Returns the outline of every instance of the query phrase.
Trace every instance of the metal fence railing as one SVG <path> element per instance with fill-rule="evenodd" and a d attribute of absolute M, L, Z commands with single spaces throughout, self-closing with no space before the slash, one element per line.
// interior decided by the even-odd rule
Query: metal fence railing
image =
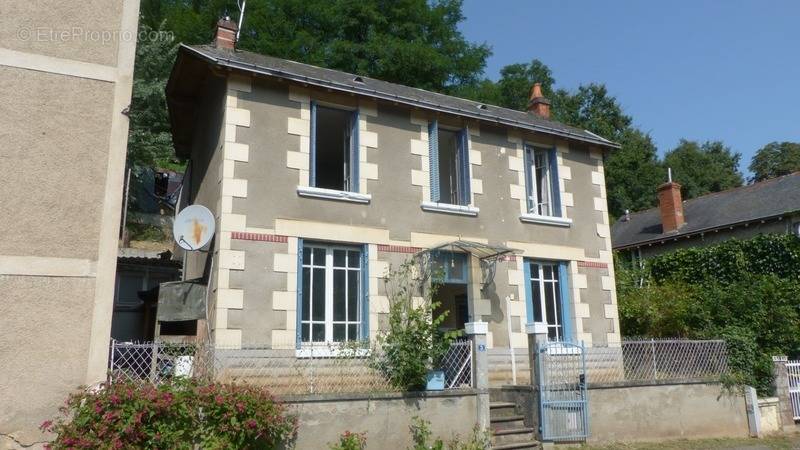
<path fill-rule="evenodd" d="M 303 395 L 312 394 L 389 392 L 395 390 L 389 382 L 371 362 L 379 350 L 320 347 L 310 347 L 299 350 L 282 346 L 249 346 L 241 348 L 215 348 L 205 345 L 157 342 L 131 343 L 112 341 L 109 366 L 109 379 L 114 380 L 141 380 L 157 384 L 175 376 L 203 377 L 222 382 L 242 382 L 267 388 L 275 395 Z M 471 342 L 457 342 L 448 351 L 442 363 L 448 390 L 472 386 Z"/>
<path fill-rule="evenodd" d="M 728 371 L 727 356 L 725 341 L 719 340 L 648 339 L 650 340 L 624 340 L 620 343 L 585 348 L 588 383 L 598 383 L 640 381 L 678 381 L 685 380 L 718 379 Z"/>
<path fill-rule="evenodd" d="M 796 421 L 800 420 L 800 360 L 789 360 L 786 364 L 788 379 L 788 388 L 789 402 L 792 408 L 793 416 L 794 420 Z"/>

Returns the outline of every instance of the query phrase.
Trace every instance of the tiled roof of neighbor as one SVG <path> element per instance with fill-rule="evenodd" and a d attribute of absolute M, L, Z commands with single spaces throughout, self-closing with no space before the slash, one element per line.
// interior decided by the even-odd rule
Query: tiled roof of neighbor
<path fill-rule="evenodd" d="M 212 45 L 199 45 L 193 46 L 181 45 L 180 51 L 198 56 L 220 66 L 277 77 L 336 90 L 349 92 L 426 109 L 431 109 L 467 117 L 559 136 L 617 149 L 619 145 L 588 131 L 563 124 L 525 112 L 484 104 L 477 102 L 348 73 L 263 55 L 247 51 L 218 49 Z"/>
<path fill-rule="evenodd" d="M 779 216 L 800 210 L 800 171 L 781 177 L 687 200 L 683 202 L 684 215 L 686 223 L 679 230 L 663 234 L 659 209 L 655 208 L 631 214 L 629 220 L 618 220 L 612 227 L 612 241 L 614 249 L 631 247 L 646 243 L 720 228 Z"/>

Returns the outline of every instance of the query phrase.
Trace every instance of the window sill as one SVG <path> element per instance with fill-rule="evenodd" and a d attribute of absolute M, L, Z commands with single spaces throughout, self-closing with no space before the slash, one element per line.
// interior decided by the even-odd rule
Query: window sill
<path fill-rule="evenodd" d="M 445 213 L 468 216 L 477 216 L 479 212 L 479 208 L 471 206 L 467 206 L 430 202 L 422 202 L 421 207 L 424 211 Z"/>
<path fill-rule="evenodd" d="M 368 204 L 371 200 L 371 195 L 345 191 L 303 186 L 297 186 L 297 194 L 302 197 L 318 198 L 322 199 L 342 201 L 354 203 Z"/>
<path fill-rule="evenodd" d="M 539 224 L 552 225 L 564 227 L 570 227 L 573 223 L 572 219 L 552 216 L 545 216 L 533 214 L 520 214 L 520 221 L 528 223 L 535 223 Z"/>
<path fill-rule="evenodd" d="M 295 350 L 295 354 L 296 358 L 335 358 L 339 357 L 354 358 L 367 358 L 370 354 L 370 349 L 360 348 L 362 349 L 356 349 L 340 348 L 334 344 L 329 345 L 315 346 L 304 346 Z"/>

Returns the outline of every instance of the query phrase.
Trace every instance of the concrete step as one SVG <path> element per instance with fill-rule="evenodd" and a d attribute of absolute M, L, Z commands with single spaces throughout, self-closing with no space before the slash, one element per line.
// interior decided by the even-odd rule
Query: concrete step
<path fill-rule="evenodd" d="M 516 410 L 516 404 L 511 402 L 490 402 L 490 417 L 494 418 L 497 417 L 502 417 L 513 416 L 518 414 Z"/>
<path fill-rule="evenodd" d="M 491 417 L 490 420 L 491 426 L 493 430 L 502 430 L 523 428 L 525 427 L 523 415 L 510 415 L 506 416 L 496 417 Z"/>
<path fill-rule="evenodd" d="M 494 445 L 490 448 L 493 450 L 537 450 L 541 449 L 541 445 L 538 441 L 532 440 L 532 441 L 512 443 L 506 444 Z"/>
<path fill-rule="evenodd" d="M 492 444 L 496 446 L 506 444 L 528 442 L 535 441 L 535 430 L 532 428 L 515 428 L 511 429 L 497 430 L 493 432 L 492 439 Z"/>

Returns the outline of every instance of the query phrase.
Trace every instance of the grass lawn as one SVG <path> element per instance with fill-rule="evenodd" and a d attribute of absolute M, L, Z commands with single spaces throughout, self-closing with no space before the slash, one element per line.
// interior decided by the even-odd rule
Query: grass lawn
<path fill-rule="evenodd" d="M 763 439 L 713 439 L 691 440 L 676 440 L 647 443 L 619 443 L 600 445 L 588 445 L 567 447 L 571 449 L 590 450 L 766 450 L 779 449 L 791 450 L 800 449 L 800 435 L 767 437 Z"/>

